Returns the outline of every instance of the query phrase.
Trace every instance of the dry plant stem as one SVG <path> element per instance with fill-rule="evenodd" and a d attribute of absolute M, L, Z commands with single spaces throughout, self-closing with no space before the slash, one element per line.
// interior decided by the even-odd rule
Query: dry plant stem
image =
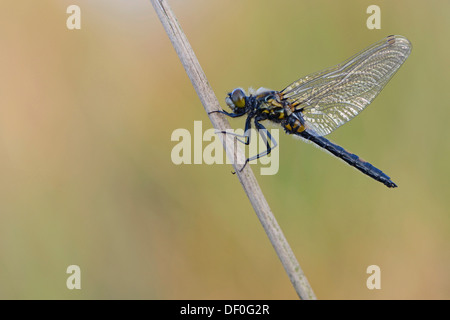
<path fill-rule="evenodd" d="M 243 166 L 238 163 L 243 163 L 244 155 L 241 148 L 236 148 L 236 154 L 233 147 L 235 140 L 229 135 L 219 133 L 227 153 L 229 159 L 237 159 L 238 164 L 233 164 L 236 173 L 260 221 L 287 273 L 298 295 L 302 299 L 317 299 L 279 226 L 263 194 L 249 165 L 247 165 L 242 171 L 238 170 Z M 212 111 L 221 110 L 219 103 L 192 49 L 175 16 L 168 4 L 166 0 L 150 0 L 180 59 L 203 105 L 209 116 L 214 128 L 219 131 L 223 131 L 230 129 L 230 125 L 223 115 L 216 113 L 209 114 Z"/>

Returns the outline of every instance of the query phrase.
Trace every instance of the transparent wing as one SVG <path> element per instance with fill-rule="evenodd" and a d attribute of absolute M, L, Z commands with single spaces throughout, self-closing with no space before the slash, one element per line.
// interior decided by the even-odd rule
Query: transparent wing
<path fill-rule="evenodd" d="M 294 110 L 301 110 L 307 128 L 313 131 L 319 136 L 327 135 L 359 114 L 366 106 L 370 104 L 387 83 L 410 54 L 412 47 L 410 42 L 404 36 L 392 35 L 376 43 L 342 63 L 328 69 L 307 76 L 291 84 L 281 92 L 282 99 L 287 101 L 292 105 L 296 106 Z"/>

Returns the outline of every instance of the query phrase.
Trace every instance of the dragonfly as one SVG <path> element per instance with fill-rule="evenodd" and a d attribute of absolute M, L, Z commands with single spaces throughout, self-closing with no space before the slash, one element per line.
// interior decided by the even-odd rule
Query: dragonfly
<path fill-rule="evenodd" d="M 247 159 L 240 171 L 251 161 L 270 154 L 271 150 L 278 145 L 261 121 L 267 120 L 281 126 L 287 134 L 292 134 L 317 145 L 361 172 L 391 188 L 397 187 L 390 177 L 379 169 L 354 154 L 335 144 L 324 137 L 351 120 L 359 114 L 371 103 L 397 71 L 411 53 L 412 45 L 408 39 L 399 35 L 391 35 L 368 47 L 352 57 L 337 65 L 309 75 L 294 82 L 281 91 L 277 91 L 264 88 L 256 90 L 249 90 L 248 96 L 242 88 L 236 88 L 226 96 L 226 103 L 232 112 L 221 110 L 214 111 L 233 118 L 247 115 L 242 143 L 250 144 L 252 122 L 267 147 L 265 151 Z"/>

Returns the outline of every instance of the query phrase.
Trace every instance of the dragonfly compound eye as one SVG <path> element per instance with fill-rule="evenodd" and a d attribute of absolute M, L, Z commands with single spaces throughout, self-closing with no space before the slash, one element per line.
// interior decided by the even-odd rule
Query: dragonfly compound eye
<path fill-rule="evenodd" d="M 230 97 L 231 97 L 231 101 L 233 102 L 234 106 L 238 108 L 242 108 L 245 107 L 245 94 L 243 90 L 239 88 L 233 90 Z"/>

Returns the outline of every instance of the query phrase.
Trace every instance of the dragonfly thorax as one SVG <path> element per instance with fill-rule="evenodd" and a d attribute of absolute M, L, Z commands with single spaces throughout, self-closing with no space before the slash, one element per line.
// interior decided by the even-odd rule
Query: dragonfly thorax
<path fill-rule="evenodd" d="M 235 114 L 239 114 L 241 115 L 248 114 L 252 116 L 259 116 L 260 121 L 261 120 L 267 119 L 276 121 L 285 118 L 284 104 L 280 98 L 279 92 L 262 87 L 257 90 L 249 89 L 249 93 L 248 97 L 242 88 L 235 88 L 226 98 L 226 103 Z"/>

